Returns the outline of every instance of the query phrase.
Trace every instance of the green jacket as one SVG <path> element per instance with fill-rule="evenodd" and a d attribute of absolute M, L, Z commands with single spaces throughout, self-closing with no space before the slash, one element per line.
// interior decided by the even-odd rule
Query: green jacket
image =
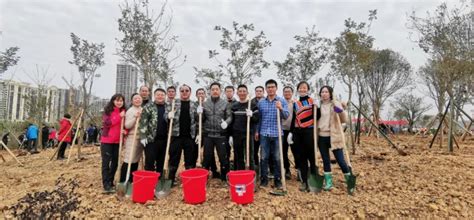
<path fill-rule="evenodd" d="M 154 142 L 156 135 L 157 131 L 158 115 L 158 110 L 154 102 L 150 102 L 144 106 L 142 111 L 141 118 L 139 124 L 139 130 L 140 140 L 144 139 L 146 138 L 148 143 Z M 167 105 L 165 102 L 165 110 Z M 164 118 L 166 118 L 166 114 L 165 113 Z"/>

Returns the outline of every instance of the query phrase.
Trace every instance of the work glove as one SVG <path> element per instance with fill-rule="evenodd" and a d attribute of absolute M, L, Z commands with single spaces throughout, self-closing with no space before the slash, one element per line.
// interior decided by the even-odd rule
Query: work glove
<path fill-rule="evenodd" d="M 147 143 L 148 143 L 146 137 L 145 139 L 141 139 L 140 142 L 143 146 L 144 147 L 146 147 Z"/>
<path fill-rule="evenodd" d="M 229 145 L 232 146 L 233 146 L 233 138 L 231 135 L 229 138 Z"/>
<path fill-rule="evenodd" d="M 169 112 L 168 115 L 168 119 L 174 119 L 174 112 Z"/>
<path fill-rule="evenodd" d="M 203 112 L 203 107 L 202 106 L 198 106 L 196 111 L 197 111 L 198 114 L 202 114 Z"/>
<path fill-rule="evenodd" d="M 222 120 L 221 124 L 221 128 L 224 129 L 226 129 L 228 126 L 227 122 L 222 119 L 220 120 Z"/>
<path fill-rule="evenodd" d="M 200 137 L 198 134 L 195 139 L 195 143 L 198 144 L 200 143 Z"/>
<path fill-rule="evenodd" d="M 293 139 L 293 134 L 291 132 L 288 134 L 287 141 L 287 142 L 289 145 L 294 144 Z"/>
<path fill-rule="evenodd" d="M 246 109 L 246 113 L 247 117 L 252 117 L 253 116 L 253 112 L 249 109 Z"/>

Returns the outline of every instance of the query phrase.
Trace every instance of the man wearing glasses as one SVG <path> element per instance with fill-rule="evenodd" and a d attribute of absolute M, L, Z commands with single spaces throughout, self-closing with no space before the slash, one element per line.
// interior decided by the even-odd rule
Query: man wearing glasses
<path fill-rule="evenodd" d="M 172 136 L 170 146 L 169 175 L 174 184 L 175 177 L 179 164 L 182 152 L 184 152 L 185 169 L 195 168 L 196 163 L 193 150 L 194 142 L 193 140 L 196 136 L 196 120 L 198 116 L 196 110 L 196 104 L 190 100 L 191 92 L 190 86 L 184 84 L 179 88 L 180 94 L 180 99 L 175 99 L 175 108 L 173 112 L 172 109 L 171 102 L 167 107 L 165 113 L 167 116 L 168 120 L 173 119 Z"/>

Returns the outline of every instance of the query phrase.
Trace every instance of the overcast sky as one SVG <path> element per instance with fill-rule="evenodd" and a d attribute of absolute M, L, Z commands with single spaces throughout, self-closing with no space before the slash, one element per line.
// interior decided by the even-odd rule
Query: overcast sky
<path fill-rule="evenodd" d="M 390 48 L 401 53 L 411 64 L 415 70 L 426 61 L 426 55 L 409 38 L 407 23 L 407 14 L 414 10 L 420 15 L 425 15 L 426 11 L 431 11 L 442 1 L 434 0 L 423 0 L 363 1 L 359 0 L 295 1 L 217 0 L 213 1 L 195 0 L 169 1 L 169 9 L 172 9 L 173 19 L 173 33 L 179 37 L 178 46 L 188 58 L 186 63 L 177 70 L 176 81 L 189 84 L 195 87 L 193 66 L 202 67 L 214 67 L 214 63 L 209 61 L 207 50 L 218 49 L 219 33 L 212 30 L 215 25 L 230 27 L 233 20 L 242 23 L 253 23 L 257 30 L 263 30 L 273 45 L 265 53 L 266 61 L 283 60 L 290 47 L 295 44 L 293 36 L 297 34 L 304 34 L 305 28 L 315 25 L 321 36 L 333 38 L 343 30 L 343 20 L 349 17 L 357 21 L 366 21 L 370 9 L 378 9 L 377 20 L 373 23 L 371 33 L 375 38 L 375 48 Z M 68 77 L 77 72 L 76 68 L 67 62 L 73 58 L 70 51 L 71 41 L 69 34 L 73 32 L 82 38 L 95 42 L 103 42 L 105 46 L 105 65 L 97 71 L 103 76 L 96 79 L 93 93 L 101 97 L 110 97 L 115 90 L 116 65 L 119 59 L 114 53 L 117 45 L 115 39 L 120 37 L 117 21 L 120 14 L 118 3 L 123 1 L 101 0 L 0 0 L 0 50 L 14 45 L 20 47 L 21 60 L 18 65 L 8 70 L 4 77 L 24 81 L 30 81 L 24 72 L 33 72 L 36 64 L 49 69 L 49 73 L 56 75 L 52 83 L 60 87 L 66 87 L 60 76 Z M 264 74 L 266 78 L 256 79 L 254 85 L 263 84 L 266 79 L 272 77 L 276 78 L 276 67 L 272 65 Z M 153 9 L 159 10 L 162 1 L 151 0 Z M 458 1 L 448 1 L 448 5 L 458 4 Z M 320 75 L 325 75 L 323 70 Z"/>

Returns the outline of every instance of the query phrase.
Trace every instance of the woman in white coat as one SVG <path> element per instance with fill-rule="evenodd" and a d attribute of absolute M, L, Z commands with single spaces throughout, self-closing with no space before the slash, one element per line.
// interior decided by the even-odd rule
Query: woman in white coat
<path fill-rule="evenodd" d="M 124 154 L 124 158 L 123 163 L 121 167 L 120 182 L 124 182 L 126 178 L 127 172 L 128 163 L 131 163 L 131 168 L 130 172 L 132 173 L 138 169 L 138 163 L 140 159 L 143 154 L 143 147 L 139 141 L 139 134 L 135 135 L 134 133 L 136 121 L 139 120 L 142 110 L 141 106 L 143 99 L 138 93 L 134 93 L 131 98 L 132 102 L 132 106 L 128 109 L 126 113 L 124 126 L 127 131 L 128 129 L 128 133 L 125 138 L 124 147 L 125 149 Z M 132 145 L 135 145 L 135 148 L 132 153 Z M 131 162 L 130 160 L 130 155 L 133 154 Z M 133 178 L 130 178 L 129 181 L 131 182 Z"/>

